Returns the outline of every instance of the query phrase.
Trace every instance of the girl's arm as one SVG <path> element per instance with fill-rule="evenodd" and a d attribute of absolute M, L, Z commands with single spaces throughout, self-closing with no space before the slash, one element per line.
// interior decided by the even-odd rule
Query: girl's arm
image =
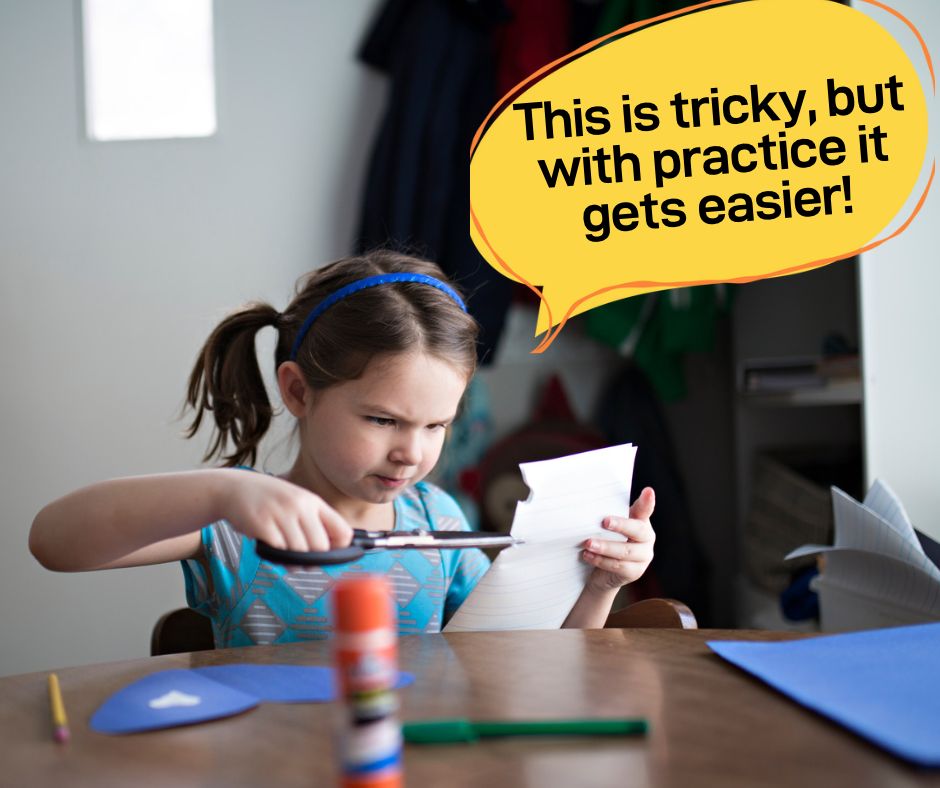
<path fill-rule="evenodd" d="M 584 589 L 562 626 L 566 628 L 603 628 L 617 593 L 622 586 L 634 581 L 644 573 L 652 560 L 655 535 L 650 521 L 655 505 L 655 497 L 652 488 L 645 488 L 629 510 L 629 520 L 621 517 L 607 517 L 603 524 L 606 529 L 628 536 L 628 542 L 593 539 L 587 541 L 582 558 L 594 568 Z"/>
<path fill-rule="evenodd" d="M 593 590 L 589 584 L 584 589 L 562 626 L 562 628 L 595 629 L 600 629 L 604 627 L 615 598 L 619 589 Z"/>
<path fill-rule="evenodd" d="M 269 542 L 272 546 L 294 550 L 324 550 L 349 544 L 352 531 L 343 519 L 316 494 L 276 477 L 234 469 L 212 469 L 110 480 L 85 487 L 48 504 L 35 518 L 29 536 L 30 551 L 44 567 L 60 572 L 125 567 L 175 561 L 199 556 L 201 527 L 224 518 L 244 535 Z"/>

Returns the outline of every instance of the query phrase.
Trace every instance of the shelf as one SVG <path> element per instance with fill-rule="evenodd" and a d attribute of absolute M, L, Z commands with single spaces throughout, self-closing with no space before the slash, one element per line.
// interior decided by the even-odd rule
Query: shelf
<path fill-rule="evenodd" d="M 832 380 L 824 386 L 801 388 L 784 391 L 756 392 L 741 392 L 741 398 L 746 404 L 764 407 L 785 407 L 843 405 L 857 405 L 862 403 L 862 387 L 860 379 Z"/>

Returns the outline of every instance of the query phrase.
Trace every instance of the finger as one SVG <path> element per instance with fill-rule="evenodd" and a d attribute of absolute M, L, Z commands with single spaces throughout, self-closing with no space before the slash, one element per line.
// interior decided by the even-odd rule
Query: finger
<path fill-rule="evenodd" d="M 323 502 L 320 513 L 320 519 L 327 536 L 329 543 L 332 547 L 340 548 L 350 546 L 353 535 L 353 529 L 343 517 L 331 507 Z"/>
<path fill-rule="evenodd" d="M 652 558 L 652 548 L 650 544 L 638 542 L 624 542 L 594 539 L 586 540 L 584 545 L 586 552 L 592 553 L 598 556 L 621 561 L 640 563 L 649 562 Z"/>
<path fill-rule="evenodd" d="M 287 540 L 280 530 L 272 522 L 268 527 L 260 529 L 257 533 L 257 538 L 276 549 L 283 550 L 288 549 Z"/>
<path fill-rule="evenodd" d="M 637 573 L 637 568 L 634 564 L 625 562 L 612 558 L 601 556 L 586 550 L 583 554 L 583 558 L 587 563 L 596 568 L 625 579 L 634 577 Z"/>
<path fill-rule="evenodd" d="M 313 549 L 311 545 L 306 532 L 302 525 L 296 518 L 287 516 L 278 520 L 276 524 L 286 543 L 286 549 L 291 551 L 302 552 L 307 552 Z"/>
<path fill-rule="evenodd" d="M 586 550 L 583 555 L 583 560 L 590 565 L 598 570 L 621 580 L 621 585 L 635 581 L 644 574 L 649 565 L 649 561 L 635 561 L 629 560 L 621 561 L 616 559 L 598 555 Z"/>
<path fill-rule="evenodd" d="M 627 537 L 631 542 L 653 542 L 655 539 L 655 534 L 648 519 L 630 519 L 619 517 L 611 516 L 604 519 L 602 523 L 602 527 L 615 533 L 621 534 Z"/>
<path fill-rule="evenodd" d="M 302 530 L 306 541 L 309 546 L 308 551 L 326 551 L 330 549 L 330 538 L 321 521 L 320 514 L 322 514 L 318 511 L 312 514 L 304 514 L 299 519 L 299 526 Z"/>
<path fill-rule="evenodd" d="M 648 520 L 653 513 L 655 506 L 655 495 L 654 491 L 651 487 L 647 487 L 642 490 L 640 495 L 630 508 L 629 513 L 629 517 L 633 519 Z"/>

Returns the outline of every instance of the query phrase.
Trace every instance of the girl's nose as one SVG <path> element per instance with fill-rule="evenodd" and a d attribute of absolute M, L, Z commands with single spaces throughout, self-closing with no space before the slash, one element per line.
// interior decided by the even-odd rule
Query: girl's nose
<path fill-rule="evenodd" d="M 418 431 L 405 430 L 398 433 L 396 441 L 390 453 L 390 460 L 396 463 L 411 466 L 416 466 L 420 464 L 422 456 L 420 436 Z"/>

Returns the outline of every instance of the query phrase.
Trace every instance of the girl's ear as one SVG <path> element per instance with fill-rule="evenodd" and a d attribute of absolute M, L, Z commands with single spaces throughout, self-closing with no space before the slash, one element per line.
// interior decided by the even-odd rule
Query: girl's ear
<path fill-rule="evenodd" d="M 286 361 L 279 366 L 277 372 L 277 379 L 282 401 L 294 417 L 301 418 L 305 416 L 312 397 L 312 391 L 305 380 L 298 364 L 292 361 Z"/>

